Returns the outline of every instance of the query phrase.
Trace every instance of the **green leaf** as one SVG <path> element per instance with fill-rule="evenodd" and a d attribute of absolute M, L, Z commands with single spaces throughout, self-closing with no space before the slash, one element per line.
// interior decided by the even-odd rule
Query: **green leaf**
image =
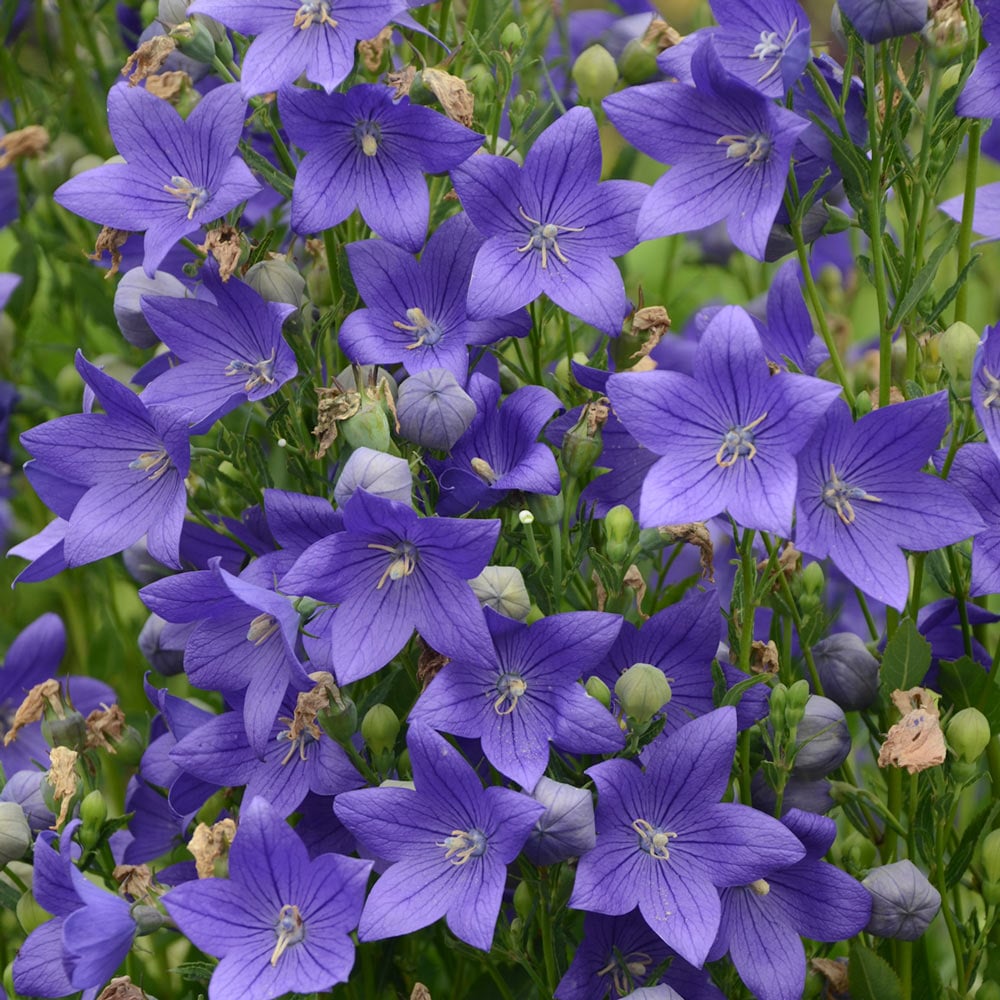
<path fill-rule="evenodd" d="M 739 704 L 745 692 L 752 687 L 764 682 L 768 679 L 769 674 L 759 674 L 748 678 L 739 682 L 728 689 L 721 703 L 722 706 L 735 706 Z"/>
<path fill-rule="evenodd" d="M 1000 810 L 1000 803 L 985 803 L 968 824 L 956 849 L 949 860 L 945 872 L 945 883 L 949 889 L 958 884 L 972 860 L 976 845 L 984 831 L 992 830 L 995 817 Z"/>
<path fill-rule="evenodd" d="M 930 288 L 940 269 L 942 261 L 946 254 L 950 253 L 957 241 L 959 229 L 955 226 L 948 234 L 944 241 L 935 248 L 928 261 L 915 277 L 903 297 L 898 301 L 887 322 L 887 328 L 895 328 L 911 312 L 918 302 Z"/>
<path fill-rule="evenodd" d="M 266 182 L 285 198 L 292 198 L 293 182 L 282 172 L 275 167 L 262 155 L 252 148 L 249 142 L 240 142 L 240 151 L 248 166 L 254 171 L 262 176 Z"/>
<path fill-rule="evenodd" d="M 887 644 L 883 656 L 881 668 L 881 687 L 888 694 L 895 690 L 907 690 L 920 682 L 930 666 L 931 658 L 931 646 L 919 633 L 912 619 L 906 618 L 901 621 L 896 631 Z"/>
<path fill-rule="evenodd" d="M 902 1000 L 902 991 L 899 979 L 888 964 L 871 950 L 858 942 L 852 942 L 848 964 L 850 992 L 853 1000 Z"/>
<path fill-rule="evenodd" d="M 205 962 L 187 962 L 168 971 L 176 973 L 183 979 L 187 981 L 202 983 L 208 983 L 215 969 L 215 965 Z"/>
<path fill-rule="evenodd" d="M 945 697 L 958 709 L 969 707 L 978 708 L 986 717 L 990 725 L 991 733 L 995 736 L 1000 734 L 1000 686 L 993 682 L 980 664 L 968 657 L 964 656 L 953 662 L 941 663 L 939 682 Z"/>
<path fill-rule="evenodd" d="M 0 878 L 0 908 L 11 910 L 15 909 L 22 893 L 10 882 Z"/>

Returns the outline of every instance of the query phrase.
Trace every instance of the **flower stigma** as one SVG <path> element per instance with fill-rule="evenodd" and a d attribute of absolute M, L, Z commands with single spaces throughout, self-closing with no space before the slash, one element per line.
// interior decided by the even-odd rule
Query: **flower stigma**
<path fill-rule="evenodd" d="M 631 827 L 639 836 L 638 848 L 658 860 L 669 860 L 670 854 L 668 847 L 669 839 L 677 839 L 677 833 L 654 827 L 646 820 L 641 818 L 633 821 Z"/>
<path fill-rule="evenodd" d="M 129 463 L 129 469 L 140 470 L 150 473 L 146 478 L 153 481 L 158 479 L 172 467 L 172 463 L 164 447 L 159 450 L 141 453 L 136 459 Z"/>
<path fill-rule="evenodd" d="M 552 223 L 544 223 L 527 215 L 520 205 L 518 210 L 523 219 L 532 225 L 528 241 L 523 247 L 516 248 L 518 253 L 523 253 L 533 249 L 541 250 L 541 269 L 547 269 L 549 252 L 553 253 L 560 262 L 568 264 L 568 260 L 559 248 L 557 237 L 560 232 L 583 232 L 586 227 L 574 227 L 562 226 Z"/>
<path fill-rule="evenodd" d="M 748 888 L 752 890 L 755 895 L 762 896 L 769 894 L 770 890 L 769 883 L 763 879 L 758 879 L 748 884 Z"/>
<path fill-rule="evenodd" d="M 854 487 L 845 483 L 839 476 L 831 462 L 830 469 L 830 477 L 824 485 L 821 496 L 824 503 L 829 508 L 834 509 L 842 522 L 846 525 L 852 524 L 857 518 L 851 501 L 863 500 L 880 503 L 882 499 L 868 493 L 861 487 Z"/>
<path fill-rule="evenodd" d="M 256 646 L 260 646 L 268 639 L 278 631 L 279 624 L 276 618 L 266 612 L 258 615 L 251 621 L 246 637 L 247 641 L 251 642 Z"/>
<path fill-rule="evenodd" d="M 490 486 L 494 485 L 498 478 L 498 474 L 487 461 L 479 457 L 473 457 L 470 461 L 470 465 L 474 473 L 488 485 Z"/>
<path fill-rule="evenodd" d="M 716 145 L 727 145 L 726 159 L 744 159 L 744 169 L 757 162 L 766 162 L 769 158 L 772 144 L 770 138 L 762 133 L 756 132 L 748 136 L 731 134 L 725 135 L 716 140 Z"/>
<path fill-rule="evenodd" d="M 298 9 L 293 20 L 293 26 L 303 30 L 310 28 L 314 23 L 326 24 L 333 28 L 337 26 L 337 21 L 331 17 L 329 12 L 330 4 L 327 0 L 305 0 Z"/>
<path fill-rule="evenodd" d="M 987 383 L 988 391 L 982 402 L 983 407 L 987 409 L 996 404 L 1000 401 L 1000 379 L 984 367 L 980 370 Z"/>
<path fill-rule="evenodd" d="M 428 318 L 418 306 L 406 309 L 406 316 L 410 323 L 403 323 L 399 321 L 394 321 L 393 326 L 399 329 L 414 333 L 418 335 L 414 343 L 406 345 L 406 350 L 414 350 L 426 344 L 432 346 L 440 341 L 444 331 L 438 323 Z"/>
<path fill-rule="evenodd" d="M 297 906 L 285 904 L 281 907 L 275 927 L 277 941 L 270 959 L 270 963 L 272 967 L 276 966 L 278 961 L 287 948 L 302 941 L 305 935 L 304 923 Z"/>
<path fill-rule="evenodd" d="M 476 828 L 469 831 L 453 830 L 450 835 L 440 842 L 435 842 L 435 846 L 441 847 L 446 849 L 445 859 L 456 865 L 463 865 L 471 858 L 478 858 L 485 853 L 487 845 L 487 839 L 484 833 Z"/>
<path fill-rule="evenodd" d="M 356 141 L 365 155 L 373 158 L 377 153 L 382 134 L 380 126 L 376 123 L 371 121 L 360 121 L 353 127 L 353 134 Z"/>
<path fill-rule="evenodd" d="M 192 221 L 195 211 L 203 206 L 209 198 L 209 193 L 205 187 L 195 185 L 185 177 L 175 175 L 170 178 L 170 185 L 164 185 L 164 191 L 184 201 L 188 206 L 187 218 Z"/>
<path fill-rule="evenodd" d="M 758 79 L 758 83 L 763 82 L 776 73 L 780 65 L 781 59 L 797 28 L 797 19 L 794 19 L 787 35 L 783 41 L 779 41 L 779 37 L 777 32 L 760 31 L 760 40 L 754 48 L 749 58 L 758 60 L 762 62 L 768 59 L 774 59 L 771 65 Z"/>
<path fill-rule="evenodd" d="M 246 375 L 247 379 L 243 390 L 248 393 L 261 386 L 274 384 L 273 372 L 276 353 L 276 349 L 273 349 L 270 357 L 253 363 L 240 360 L 231 360 L 223 373 L 227 376 L 240 375 Z"/>
<path fill-rule="evenodd" d="M 500 696 L 493 703 L 494 711 L 500 716 L 512 714 L 517 706 L 518 701 L 525 693 L 527 689 L 527 683 L 521 676 L 511 673 L 503 673 L 496 683 L 496 689 Z"/>
<path fill-rule="evenodd" d="M 647 974 L 648 967 L 652 962 L 652 957 L 646 953 L 634 952 L 624 955 L 614 947 L 611 961 L 596 973 L 600 978 L 610 974 L 616 997 L 624 997 L 633 992 L 637 986 L 641 985 Z"/>
<path fill-rule="evenodd" d="M 391 546 L 373 543 L 368 543 L 368 548 L 387 552 L 394 557 L 385 570 L 376 585 L 376 589 L 382 589 L 387 580 L 397 581 L 411 575 L 415 569 L 417 562 L 417 548 L 410 542 L 404 541 L 395 546 Z"/>
<path fill-rule="evenodd" d="M 744 457 L 749 461 L 753 460 L 757 453 L 753 429 L 760 425 L 767 416 L 767 411 L 755 420 L 741 427 L 732 427 L 724 434 L 722 442 L 716 454 L 715 459 L 717 465 L 727 468 L 735 465 L 739 458 Z"/>

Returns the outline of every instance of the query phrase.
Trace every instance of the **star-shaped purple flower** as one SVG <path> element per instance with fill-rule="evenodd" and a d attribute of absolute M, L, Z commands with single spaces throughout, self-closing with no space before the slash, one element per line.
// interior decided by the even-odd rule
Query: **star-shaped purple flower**
<path fill-rule="evenodd" d="M 168 103 L 142 88 L 121 84 L 112 88 L 108 96 L 108 125 L 118 150 L 127 162 L 106 164 L 78 175 L 59 187 L 53 196 L 60 205 L 92 221 L 118 229 L 145 232 L 143 269 L 150 278 L 174 244 L 253 196 L 261 187 L 236 150 L 244 124 L 245 102 L 236 85 L 221 86 L 205 95 L 186 120 Z"/>
<path fill-rule="evenodd" d="M 847 405 L 839 400 L 830 408 L 799 455 L 796 547 L 817 558 L 829 556 L 849 580 L 867 594 L 895 608 L 904 608 L 909 590 L 909 575 L 903 549 L 926 551 L 953 544 L 981 531 L 984 525 L 975 509 L 953 485 L 920 471 L 940 442 L 950 418 L 947 397 L 944 392 L 875 410 L 853 424 Z"/>
<path fill-rule="evenodd" d="M 336 797 L 333 811 L 369 852 L 390 863 L 369 894 L 359 927 L 359 939 L 367 941 L 407 934 L 445 917 L 451 932 L 467 943 L 488 952 L 490 948 L 507 878 L 507 867 L 520 851 L 544 806 L 519 792 L 497 787 L 483 788 L 474 770 L 446 740 L 425 726 L 412 725 L 407 736 L 415 789 L 384 787 L 345 792 Z"/>
<path fill-rule="evenodd" d="M 337 682 L 343 685 L 366 676 L 388 663 L 411 637 L 415 628 L 436 651 L 488 667 L 492 662 L 492 645 L 480 605 L 468 583 L 484 569 L 495 545 L 501 522 L 434 517 L 421 519 L 410 506 L 357 491 L 344 509 L 344 531 L 326 537 L 307 548 L 281 582 L 282 590 L 337 604 L 329 633 Z"/>
<path fill-rule="evenodd" d="M 419 260 L 387 241 L 367 240 L 348 245 L 347 254 L 355 284 L 368 308 L 357 310 L 347 316 L 339 332 L 339 345 L 350 360 L 364 364 L 402 364 L 409 374 L 444 368 L 464 386 L 469 370 L 468 345 L 485 345 L 509 336 L 522 337 L 530 331 L 530 319 L 524 310 L 486 320 L 470 320 L 467 310 L 467 296 L 473 261 L 484 240 L 463 212 L 443 222 L 433 233 Z"/>
<path fill-rule="evenodd" d="M 805 849 L 780 822 L 747 806 L 720 802 L 726 789 L 736 748 L 736 712 L 728 706 L 691 721 L 679 732 L 658 739 L 645 752 L 645 772 L 628 759 L 609 760 L 588 769 L 598 788 L 597 845 L 580 859 L 570 907 L 611 915 L 625 915 L 637 906 L 650 928 L 685 960 L 701 967 L 718 932 L 721 910 L 718 888 L 748 883 L 802 859 Z"/>
<path fill-rule="evenodd" d="M 783 198 L 792 152 L 799 135 L 809 127 L 809 121 L 785 109 L 729 73 L 722 67 L 711 38 L 700 43 L 690 62 L 695 87 L 679 83 L 658 82 L 627 89 L 606 99 L 604 105 L 609 117 L 622 134 L 641 151 L 673 167 L 653 186 L 644 202 L 637 231 L 641 240 L 702 229 L 725 218 L 732 243 L 757 259 L 763 260 L 768 237 Z"/>
<path fill-rule="evenodd" d="M 750 317 L 739 307 L 721 308 L 705 329 L 696 354 L 693 377 L 670 371 L 615 374 L 608 379 L 608 394 L 619 417 L 639 443 L 662 456 L 645 475 L 640 505 L 640 522 L 645 527 L 703 521 L 726 510 L 741 526 L 789 536 L 797 479 L 795 455 L 840 390 L 837 385 L 806 376 L 780 373 L 771 376 L 760 338 Z"/>
<path fill-rule="evenodd" d="M 361 83 L 345 93 L 327 94 L 295 88 L 283 89 L 278 97 L 281 116 L 292 142 L 307 152 L 297 171 L 292 198 L 292 228 L 301 233 L 320 232 L 345 220 L 356 207 L 375 234 L 414 253 L 424 245 L 430 206 L 425 173 L 442 173 L 458 166 L 479 148 L 484 137 L 427 107 L 411 104 L 408 96 L 395 101 L 392 87 Z"/>
<path fill-rule="evenodd" d="M 78 350 L 75 366 L 106 412 L 62 416 L 23 433 L 21 442 L 34 457 L 48 487 L 42 491 L 42 499 L 69 522 L 61 544 L 67 565 L 78 566 L 124 550 L 145 535 L 149 554 L 166 565 L 180 569 L 180 540 L 186 509 L 185 479 L 191 462 L 185 415 L 164 407 L 146 408 L 140 398 L 85 359 Z M 63 507 L 65 491 L 79 495 L 68 511 Z"/>
<path fill-rule="evenodd" d="M 973 361 L 971 393 L 973 407 L 988 442 L 996 455 L 1000 458 L 1000 331 L 996 325 L 986 327 L 975 353 Z M 996 231 L 1000 234 L 1000 228 Z"/>
<path fill-rule="evenodd" d="M 630 308 L 620 273 L 612 260 L 635 247 L 635 224 L 646 186 L 630 180 L 599 182 L 602 162 L 598 127 L 591 111 L 577 106 L 560 117 L 537 138 L 520 169 L 510 158 L 482 155 L 470 159 L 451 173 L 455 188 L 470 219 L 487 239 L 474 260 L 468 303 L 469 316 L 480 319 L 506 315 L 530 303 L 543 294 L 575 316 L 616 337 Z"/>
<path fill-rule="evenodd" d="M 162 898 L 165 908 L 181 930 L 198 948 L 221 959 L 212 976 L 209 995 L 215 1000 L 271 1000 L 291 991 L 302 994 L 320 992 L 348 979 L 354 960 L 354 946 L 350 935 L 358 923 L 371 862 L 325 853 L 311 860 L 301 840 L 264 799 L 256 798 L 242 808 L 239 825 L 229 853 L 229 879 L 209 878 L 186 882 L 173 888 Z"/>
<path fill-rule="evenodd" d="M 243 93 L 247 97 L 277 90 L 284 85 L 293 83 L 302 75 L 330 92 L 347 76 L 354 64 L 354 51 L 357 40 L 372 38 L 407 8 L 406 0 L 197 0 L 189 6 L 189 12 L 209 15 L 235 31 L 255 37 L 243 60 L 241 82 Z"/>
<path fill-rule="evenodd" d="M 459 655 L 437 673 L 412 710 L 410 719 L 458 736 L 480 738 L 485 756 L 500 772 L 531 791 L 549 764 L 549 742 L 571 753 L 613 753 L 624 745 L 623 733 L 612 715 L 577 682 L 593 672 L 614 641 L 622 622 L 619 616 L 593 612 L 566 613 L 548 616 L 529 626 L 487 610 L 486 617 L 496 652 L 496 662 L 488 669 L 470 664 Z"/>

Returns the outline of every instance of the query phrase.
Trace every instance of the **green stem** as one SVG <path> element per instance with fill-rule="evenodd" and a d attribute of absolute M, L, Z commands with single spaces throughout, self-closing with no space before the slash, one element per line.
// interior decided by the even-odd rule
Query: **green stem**
<path fill-rule="evenodd" d="M 561 608 L 563 587 L 562 527 L 559 522 L 550 526 L 550 534 L 552 546 L 552 584 L 553 612 L 558 613 Z"/>
<path fill-rule="evenodd" d="M 740 670 L 749 676 L 750 672 L 755 612 L 754 595 L 754 585 L 756 577 L 756 564 L 753 553 L 753 540 L 755 532 L 751 529 L 745 529 L 740 544 L 743 595 L 740 613 Z"/>
<path fill-rule="evenodd" d="M 887 811 L 894 816 L 902 816 L 902 770 L 898 767 L 890 767 L 886 776 L 887 786 Z M 886 827 L 882 848 L 882 857 L 883 863 L 890 863 L 898 860 L 898 834 L 896 829 L 892 827 Z"/>
<path fill-rule="evenodd" d="M 982 124 L 978 119 L 971 122 L 968 134 L 968 145 L 963 206 L 957 249 L 957 273 L 960 275 L 971 259 L 972 226 L 976 195 Z M 964 281 L 959 287 L 955 302 L 955 320 L 965 322 L 968 314 L 968 281 Z"/>
<path fill-rule="evenodd" d="M 913 977 L 912 959 L 913 955 L 913 941 L 898 941 L 899 948 L 898 952 L 899 960 L 899 966 L 898 970 L 900 981 L 902 1000 L 911 1000 L 912 995 Z"/>
<path fill-rule="evenodd" d="M 966 656 L 972 657 L 972 631 L 970 625 L 966 600 L 967 596 L 960 568 L 953 547 L 949 546 L 946 550 L 946 555 L 952 579 L 954 596 L 957 602 L 963 641 L 963 648 Z"/>
<path fill-rule="evenodd" d="M 750 753 L 750 730 L 746 730 L 738 736 L 739 772 L 740 802 L 748 806 L 752 804 Z"/>
<path fill-rule="evenodd" d="M 334 230 L 330 228 L 323 231 L 324 246 L 326 251 L 327 265 L 332 298 L 332 305 L 335 309 L 340 301 L 342 293 L 336 267 L 338 249 Z"/>
<path fill-rule="evenodd" d="M 539 919 L 539 928 L 541 936 L 547 987 L 547 993 L 553 994 L 559 979 L 556 963 L 551 918 L 549 911 L 550 894 L 547 890 L 547 880 L 543 873 L 543 880 L 540 885 L 540 898 L 537 912 Z"/>

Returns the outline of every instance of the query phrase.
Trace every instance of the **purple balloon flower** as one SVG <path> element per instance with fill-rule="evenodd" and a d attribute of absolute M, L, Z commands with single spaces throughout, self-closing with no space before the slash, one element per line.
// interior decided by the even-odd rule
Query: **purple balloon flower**
<path fill-rule="evenodd" d="M 527 796 L 503 787 L 483 788 L 474 770 L 446 740 L 425 726 L 413 725 L 407 737 L 416 788 L 371 788 L 341 793 L 333 802 L 336 815 L 371 853 L 390 863 L 369 894 L 360 922 L 359 939 L 369 941 L 407 934 L 445 917 L 451 932 L 470 945 L 489 951 L 507 877 L 507 867 L 520 851 L 544 807 Z"/>
<path fill-rule="evenodd" d="M 567 311 L 614 337 L 620 333 L 623 319 L 630 309 L 621 275 L 611 259 L 635 247 L 635 223 L 646 185 L 628 181 L 600 182 L 601 152 L 599 133 L 592 111 L 578 107 L 561 116 L 537 138 L 520 169 L 511 159 L 485 155 L 474 157 L 452 172 L 453 182 L 468 216 L 487 240 L 475 257 L 467 307 L 471 318 L 483 319 L 504 316 L 532 302 L 543 293 Z"/>
<path fill-rule="evenodd" d="M 829 556 L 850 581 L 871 596 L 900 610 L 906 604 L 910 576 L 902 548 L 925 551 L 952 544 L 980 532 L 984 526 L 975 509 L 953 485 L 920 471 L 939 444 L 948 422 L 949 412 L 946 393 L 937 394 L 879 409 L 852 423 L 847 405 L 838 400 L 825 416 L 799 456 L 796 544 L 800 550 L 820 559 Z"/>
<path fill-rule="evenodd" d="M 798 840 L 778 821 L 747 806 L 719 802 L 726 790 L 736 747 L 736 712 L 729 706 L 690 722 L 680 732 L 660 738 L 645 751 L 645 772 L 628 759 L 609 760 L 588 769 L 598 788 L 597 846 L 580 859 L 570 906 L 592 912 L 623 916 L 637 905 L 650 928 L 685 960 L 701 967 L 718 932 L 721 914 L 718 888 L 748 884 L 776 869 L 799 861 L 805 852 Z"/>
<path fill-rule="evenodd" d="M 799 862 L 746 885 L 727 888 L 722 891 L 722 922 L 710 959 L 720 958 L 728 951 L 742 979 L 760 1000 L 800 1000 L 805 985 L 806 957 L 800 935 L 817 941 L 843 941 L 860 932 L 868 923 L 873 902 L 867 889 L 846 873 L 821 860 L 836 838 L 836 823 L 825 817 L 792 809 L 781 821 L 806 847 L 806 856 Z"/>
<path fill-rule="evenodd" d="M 395 101 L 393 88 L 375 84 L 359 84 L 345 93 L 327 94 L 295 88 L 281 90 L 278 107 L 291 141 L 307 153 L 297 170 L 292 198 L 292 228 L 301 233 L 319 232 L 343 222 L 357 206 L 366 222 L 381 237 L 414 253 L 424 245 L 430 206 L 425 173 L 442 173 L 458 166 L 479 148 L 484 137 L 429 108 L 412 104 L 407 96 Z"/>
<path fill-rule="evenodd" d="M 518 782 L 523 788 L 532 789 L 544 773 L 549 761 L 549 742 L 571 753 L 612 753 L 624 746 L 624 735 L 612 715 L 577 682 L 582 676 L 593 672 L 610 647 L 622 625 L 620 617 L 591 611 L 550 615 L 529 626 L 487 610 L 486 617 L 497 656 L 489 669 L 469 663 L 459 654 L 437 674 L 414 706 L 410 718 L 439 730 L 481 740 L 485 756 L 502 774 Z"/>
<path fill-rule="evenodd" d="M 289 992 L 318 993 L 347 980 L 354 963 L 354 946 L 350 936 L 358 921 L 371 862 L 325 853 L 311 860 L 302 841 L 264 799 L 256 798 L 241 810 L 239 825 L 229 853 L 229 879 L 207 878 L 179 884 L 163 897 L 164 906 L 183 933 L 199 948 L 222 959 L 213 973 L 209 991 L 213 1000 L 270 1000 Z"/>
<path fill-rule="evenodd" d="M 662 456 L 647 473 L 642 489 L 639 521 L 646 527 L 704 521 L 726 510 L 742 526 L 789 536 L 797 479 L 795 455 L 840 390 L 838 385 L 805 376 L 782 373 L 771 376 L 760 338 L 750 317 L 739 307 L 725 307 L 712 318 L 699 343 L 692 377 L 669 371 L 615 374 L 608 379 L 608 394 L 620 419 L 641 444 Z"/>
<path fill-rule="evenodd" d="M 240 34 L 255 36 L 243 60 L 241 82 L 246 97 L 277 90 L 305 75 L 308 80 L 321 86 L 329 93 L 348 75 L 354 63 L 354 49 L 357 41 L 374 37 L 391 21 L 406 10 L 406 0 L 198 0 L 190 5 L 189 12 L 209 15 Z"/>
<path fill-rule="evenodd" d="M 421 519 L 411 507 L 358 490 L 344 509 L 344 531 L 323 538 L 305 550 L 281 582 L 282 590 L 337 604 L 329 632 L 337 682 L 343 685 L 366 676 L 388 663 L 404 646 L 415 630 L 439 652 L 487 667 L 492 663 L 492 646 L 481 608 L 467 581 L 477 576 L 488 562 L 496 542 L 501 522 L 434 517 Z"/>
<path fill-rule="evenodd" d="M 79 566 L 121 551 L 145 535 L 149 554 L 169 567 L 180 568 L 180 541 L 186 508 L 185 478 L 191 464 L 185 415 L 161 407 L 148 409 L 136 395 L 86 360 L 78 350 L 75 367 L 106 411 L 62 416 L 23 433 L 20 441 L 33 455 L 49 486 L 39 493 L 45 502 L 69 522 L 61 544 L 67 565 Z M 80 496 L 65 509 L 67 491 Z"/>
<path fill-rule="evenodd" d="M 467 309 L 467 295 L 473 262 L 483 240 L 464 212 L 445 221 L 434 232 L 419 260 L 390 243 L 373 239 L 351 244 L 347 248 L 352 275 L 367 308 L 357 310 L 347 316 L 339 332 L 339 344 L 350 360 L 364 364 L 402 364 L 409 374 L 444 368 L 464 385 L 468 374 L 468 345 L 489 344 L 508 336 L 523 337 L 530 331 L 530 319 L 524 310 L 486 320 L 470 320 Z"/>
<path fill-rule="evenodd" d="M 973 408 L 990 446 L 996 455 L 1000 458 L 1000 332 L 995 325 L 986 327 L 975 353 L 973 361 L 971 393 Z M 1000 225 L 996 232 L 1000 236 Z"/>
<path fill-rule="evenodd" d="M 606 99 L 603 106 L 619 131 L 640 150 L 662 162 L 672 164 L 672 168 L 656 182 L 643 204 L 638 229 L 640 240 L 702 229 L 724 218 L 734 244 L 757 259 L 763 259 L 768 237 L 783 198 L 792 152 L 798 137 L 811 123 L 793 112 L 775 106 L 774 102 L 729 73 L 722 66 L 711 39 L 703 41 L 690 60 L 695 87 L 679 83 L 659 82 L 627 89 Z"/>
<path fill-rule="evenodd" d="M 243 128 L 245 103 L 236 85 L 219 87 L 204 96 L 186 120 L 166 101 L 155 97 L 143 87 L 114 86 L 108 95 L 108 124 L 119 153 L 127 163 L 109 163 L 75 176 L 56 190 L 54 197 L 61 206 L 96 223 L 128 231 L 146 231 L 143 267 L 150 278 L 176 242 L 222 216 L 253 195 L 262 187 L 238 154 L 237 147 Z"/>
<path fill-rule="evenodd" d="M 865 42 L 876 44 L 885 40 L 918 32 L 923 28 L 928 16 L 928 0 L 837 0 L 841 14 L 846 16 Z"/>

